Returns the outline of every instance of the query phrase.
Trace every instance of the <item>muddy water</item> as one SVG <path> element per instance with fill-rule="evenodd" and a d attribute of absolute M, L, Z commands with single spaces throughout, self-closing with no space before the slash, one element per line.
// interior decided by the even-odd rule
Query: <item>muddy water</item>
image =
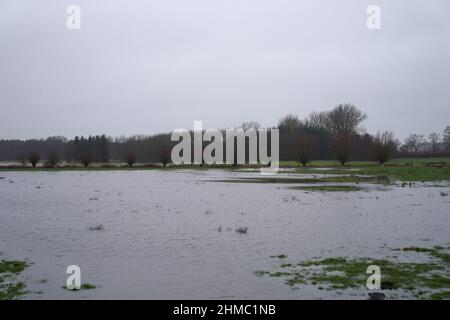
<path fill-rule="evenodd" d="M 277 278 L 255 276 L 255 271 L 275 269 L 279 264 L 271 255 L 285 254 L 298 261 L 315 257 L 341 256 L 356 257 L 386 257 L 386 247 L 425 246 L 450 244 L 450 196 L 442 196 L 440 192 L 450 193 L 450 187 L 383 187 L 368 185 L 358 192 L 308 192 L 290 189 L 284 184 L 251 184 L 216 182 L 208 181 L 259 175 L 251 172 L 232 172 L 219 170 L 197 171 L 152 171 L 58 172 L 2 172 L 0 183 L 0 250 L 2 259 L 26 259 L 33 263 L 24 273 L 30 293 L 24 297 L 29 299 L 52 298 L 155 298 L 162 299 L 233 298 L 237 299 L 258 298 L 350 298 L 366 296 L 366 292 L 343 292 L 321 291 L 308 286 L 293 290 Z M 64 289 L 67 265 L 80 265 L 82 273 L 82 281 L 96 285 L 96 289 L 70 293 Z M 238 227 L 248 228 L 247 234 L 235 232 Z M 101 224 L 104 230 L 96 231 L 88 228 Z"/>

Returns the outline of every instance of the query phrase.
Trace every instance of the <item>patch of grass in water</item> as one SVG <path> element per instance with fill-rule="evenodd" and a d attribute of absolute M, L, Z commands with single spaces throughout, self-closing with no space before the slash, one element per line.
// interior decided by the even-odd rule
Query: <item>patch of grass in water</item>
<path fill-rule="evenodd" d="M 1 260 L 0 263 L 0 274 L 5 273 L 18 274 L 22 272 L 28 265 L 25 261 L 11 261 Z"/>
<path fill-rule="evenodd" d="M 97 288 L 95 287 L 97 286 L 88 283 L 85 283 L 81 285 L 81 289 L 84 290 L 88 290 Z"/>
<path fill-rule="evenodd" d="M 282 254 L 278 255 L 274 255 L 270 256 L 272 258 L 284 259 L 288 257 L 286 256 L 288 255 Z"/>
<path fill-rule="evenodd" d="M 358 191 L 362 190 L 361 188 L 354 186 L 331 185 L 321 185 L 319 186 L 310 186 L 292 187 L 292 189 L 294 189 L 308 191 L 330 192 L 347 192 Z"/>
<path fill-rule="evenodd" d="M 450 299 L 450 291 L 446 291 L 442 292 L 438 292 L 431 295 L 430 298 L 433 300 L 439 300 Z"/>
<path fill-rule="evenodd" d="M 436 258 L 448 264 L 450 264 L 450 254 L 445 251 L 446 249 L 442 246 L 436 246 L 432 248 L 428 248 L 411 246 L 412 247 L 408 247 L 401 249 L 403 251 L 408 252 L 427 253 Z M 400 249 L 393 249 L 395 250 L 399 250 Z"/>
<path fill-rule="evenodd" d="M 450 264 L 448 259 L 447 248 L 437 246 L 432 248 L 408 247 L 400 250 L 407 252 L 416 252 L 432 259 L 431 261 L 421 262 L 404 262 L 381 259 L 374 259 L 364 258 L 350 259 L 343 257 L 330 257 L 322 259 L 313 259 L 302 261 L 294 266 L 290 263 L 279 263 L 283 271 L 260 271 L 260 275 L 266 275 L 279 278 L 285 278 L 285 283 L 290 286 L 309 285 L 319 286 L 326 290 L 343 290 L 351 288 L 358 288 L 365 289 L 366 282 L 368 277 L 367 270 L 368 266 L 373 265 L 379 266 L 381 270 L 381 290 L 400 290 L 393 293 L 401 293 L 418 298 L 433 299 L 442 299 L 448 297 L 450 285 Z M 286 270 L 288 264 L 291 268 Z"/>
<path fill-rule="evenodd" d="M 19 281 L 19 282 L 3 284 L 4 283 L 0 283 L 0 300 L 14 300 L 27 293 L 25 290 L 26 284 L 23 282 Z"/>
<path fill-rule="evenodd" d="M 338 176 L 321 178 L 317 179 L 318 182 L 330 182 L 353 183 L 357 183 L 357 184 L 361 183 L 382 184 L 386 185 L 391 183 L 390 178 L 387 176 L 370 176 L 356 175 L 353 174 L 349 175 L 342 175 Z"/>
<path fill-rule="evenodd" d="M 417 181 L 422 182 L 429 181 L 450 180 L 450 166 L 442 167 L 429 167 L 420 165 L 416 166 L 401 165 L 389 166 L 387 165 L 383 167 L 375 166 L 353 167 L 353 173 L 359 175 L 364 175 L 378 177 L 389 177 L 394 180 L 405 181 Z M 334 168 L 329 170 L 307 169 L 297 169 L 292 172 L 303 174 L 325 174 L 323 175 L 332 174 L 343 175 L 351 173 L 348 169 L 338 169 Z"/>
<path fill-rule="evenodd" d="M 292 264 L 290 263 L 284 263 L 286 264 L 281 264 L 280 267 L 283 268 L 287 268 L 292 267 Z"/>
<path fill-rule="evenodd" d="M 17 281 L 17 277 L 27 266 L 28 268 L 28 263 L 24 261 L 14 261 L 0 260 L 0 300 L 11 300 L 16 299 L 28 292 L 25 291 L 26 284 L 21 281 Z"/>
<path fill-rule="evenodd" d="M 346 183 L 364 183 L 387 184 L 391 183 L 389 177 L 385 176 L 367 176 L 362 175 L 348 174 L 348 172 L 343 172 L 343 175 L 328 177 L 307 178 L 295 177 L 290 176 L 290 177 L 281 176 L 277 177 L 245 177 L 233 179 L 211 180 L 207 180 L 210 182 L 238 183 L 249 183 L 272 184 L 301 184 L 326 183 L 330 182 L 331 183 L 341 182 Z"/>
<path fill-rule="evenodd" d="M 256 178 L 244 177 L 242 178 L 232 179 L 212 180 L 208 180 L 209 182 L 213 182 L 236 183 L 247 183 L 268 184 L 286 184 L 309 183 L 315 183 L 320 180 L 313 178 L 296 178 L 276 177 Z"/>
<path fill-rule="evenodd" d="M 70 291 L 75 291 L 86 290 L 95 289 L 96 287 L 95 285 L 87 283 L 83 283 L 82 285 L 81 283 L 80 289 L 75 289 L 77 288 L 71 289 L 67 288 L 67 286 L 63 286 L 63 289 Z"/>
<path fill-rule="evenodd" d="M 313 266 L 328 265 L 340 263 L 345 263 L 347 260 L 344 258 L 339 257 L 337 258 L 327 258 L 320 260 L 309 260 L 303 261 L 298 263 L 298 266 L 307 267 Z"/>

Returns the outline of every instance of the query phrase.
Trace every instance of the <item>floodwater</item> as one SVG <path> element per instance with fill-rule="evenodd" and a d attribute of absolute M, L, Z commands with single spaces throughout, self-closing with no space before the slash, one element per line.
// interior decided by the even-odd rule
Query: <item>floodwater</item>
<path fill-rule="evenodd" d="M 442 196 L 441 192 L 450 193 L 449 185 L 438 187 L 419 185 L 410 187 L 363 185 L 364 190 L 355 192 L 308 192 L 289 188 L 293 184 L 233 183 L 210 181 L 246 177 L 258 177 L 259 173 L 218 170 L 148 170 L 144 171 L 0 172 L 0 259 L 27 260 L 33 264 L 23 272 L 29 292 L 23 299 L 79 299 L 83 298 L 160 299 L 254 299 L 365 298 L 368 291 L 337 295 L 332 291 L 320 291 L 310 286 L 293 289 L 277 278 L 256 276 L 254 271 L 276 269 L 280 262 L 269 256 L 284 254 L 295 260 L 334 256 L 384 258 L 388 247 L 450 245 L 450 196 Z M 80 265 L 82 282 L 97 285 L 96 289 L 73 292 L 62 289 L 68 276 L 65 272 L 68 265 Z M 248 228 L 247 234 L 236 232 L 236 228 Z M 95 225 L 103 225 L 103 230 L 89 230 Z"/>

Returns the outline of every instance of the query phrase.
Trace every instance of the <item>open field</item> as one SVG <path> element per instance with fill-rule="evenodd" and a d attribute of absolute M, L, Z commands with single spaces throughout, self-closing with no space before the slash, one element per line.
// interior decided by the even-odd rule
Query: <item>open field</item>
<path fill-rule="evenodd" d="M 199 298 L 272 299 L 349 298 L 366 299 L 369 292 L 365 286 L 365 268 L 371 264 L 379 264 L 384 274 L 383 291 L 388 299 L 414 298 L 427 299 L 442 299 L 448 296 L 450 277 L 449 255 L 450 233 L 448 168 L 397 166 L 323 169 L 319 167 L 282 169 L 275 177 L 260 176 L 258 169 L 165 168 L 143 170 L 122 168 L 117 170 L 95 168 L 33 169 L 0 172 L 0 241 L 1 245 L 0 298 L 44 299 L 49 298 L 166 298 L 195 299 Z M 66 269 L 72 263 L 82 268 L 82 290 L 74 292 L 65 289 Z M 424 178 L 441 181 L 404 183 L 379 177 L 387 173 L 407 178 Z"/>
<path fill-rule="evenodd" d="M 280 163 L 280 169 L 294 169 L 291 173 L 305 174 L 352 175 L 350 174 L 366 175 L 376 177 L 389 177 L 394 180 L 405 181 L 417 181 L 422 182 L 429 181 L 450 180 L 450 158 L 407 158 L 403 159 L 395 159 L 387 163 L 381 167 L 373 162 L 364 162 L 358 161 L 350 162 L 344 166 L 335 161 L 314 161 L 303 167 L 298 162 L 288 161 L 284 161 Z M 99 164 L 95 164 L 85 167 L 78 164 L 67 164 L 54 168 L 48 168 L 43 166 L 39 166 L 35 168 L 29 166 L 23 167 L 17 164 L 7 163 L 0 166 L 0 172 L 15 171 L 42 171 L 47 172 L 70 171 L 100 171 L 121 170 L 125 171 L 146 170 L 198 170 L 223 169 L 235 171 L 243 169 L 255 169 L 260 167 L 256 165 L 245 165 L 241 166 L 221 165 L 208 166 L 206 165 L 171 165 L 164 167 L 159 164 L 138 164 L 134 166 L 129 166 L 123 163 Z M 439 166 L 434 166 L 434 164 L 439 164 Z"/>
<path fill-rule="evenodd" d="M 428 158 L 402 158 L 392 159 L 384 164 L 385 166 L 408 165 L 416 166 L 420 166 L 425 164 L 438 163 L 445 163 L 450 164 L 450 157 L 430 157 Z M 307 167 L 341 167 L 341 165 L 338 161 L 330 160 L 314 160 L 307 164 Z M 349 161 L 344 167 L 357 167 L 374 166 L 378 166 L 377 162 L 369 161 Z M 300 167 L 302 166 L 299 162 L 295 161 L 281 161 L 280 166 L 283 167 Z"/>

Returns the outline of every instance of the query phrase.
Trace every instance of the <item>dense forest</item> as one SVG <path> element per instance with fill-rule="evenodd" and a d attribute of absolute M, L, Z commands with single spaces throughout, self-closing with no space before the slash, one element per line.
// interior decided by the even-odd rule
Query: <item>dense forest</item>
<path fill-rule="evenodd" d="M 292 114 L 282 117 L 274 128 L 278 128 L 280 136 L 280 160 L 298 161 L 305 164 L 312 160 L 327 160 L 336 159 L 343 164 L 351 160 L 367 160 L 376 161 L 381 164 L 391 157 L 411 157 L 450 156 L 450 126 L 445 127 L 442 134 L 432 132 L 428 136 L 411 133 L 402 144 L 397 140 L 391 132 L 379 132 L 373 135 L 364 131 L 360 125 L 368 116 L 351 104 L 344 104 L 326 112 L 314 112 L 304 119 Z M 34 166 L 41 161 L 50 166 L 54 166 L 63 161 L 67 163 L 81 163 L 87 166 L 91 163 L 102 163 L 115 162 L 132 164 L 139 163 L 161 163 L 165 165 L 170 162 L 170 150 L 177 143 L 170 140 L 170 133 L 153 135 L 142 135 L 116 138 L 99 135 L 85 137 L 77 136 L 72 139 L 56 136 L 45 139 L 17 140 L 0 140 L 0 161 L 16 161 L 24 165 L 30 163 Z M 249 120 L 238 127 L 245 130 L 259 128 L 259 123 Z"/>

